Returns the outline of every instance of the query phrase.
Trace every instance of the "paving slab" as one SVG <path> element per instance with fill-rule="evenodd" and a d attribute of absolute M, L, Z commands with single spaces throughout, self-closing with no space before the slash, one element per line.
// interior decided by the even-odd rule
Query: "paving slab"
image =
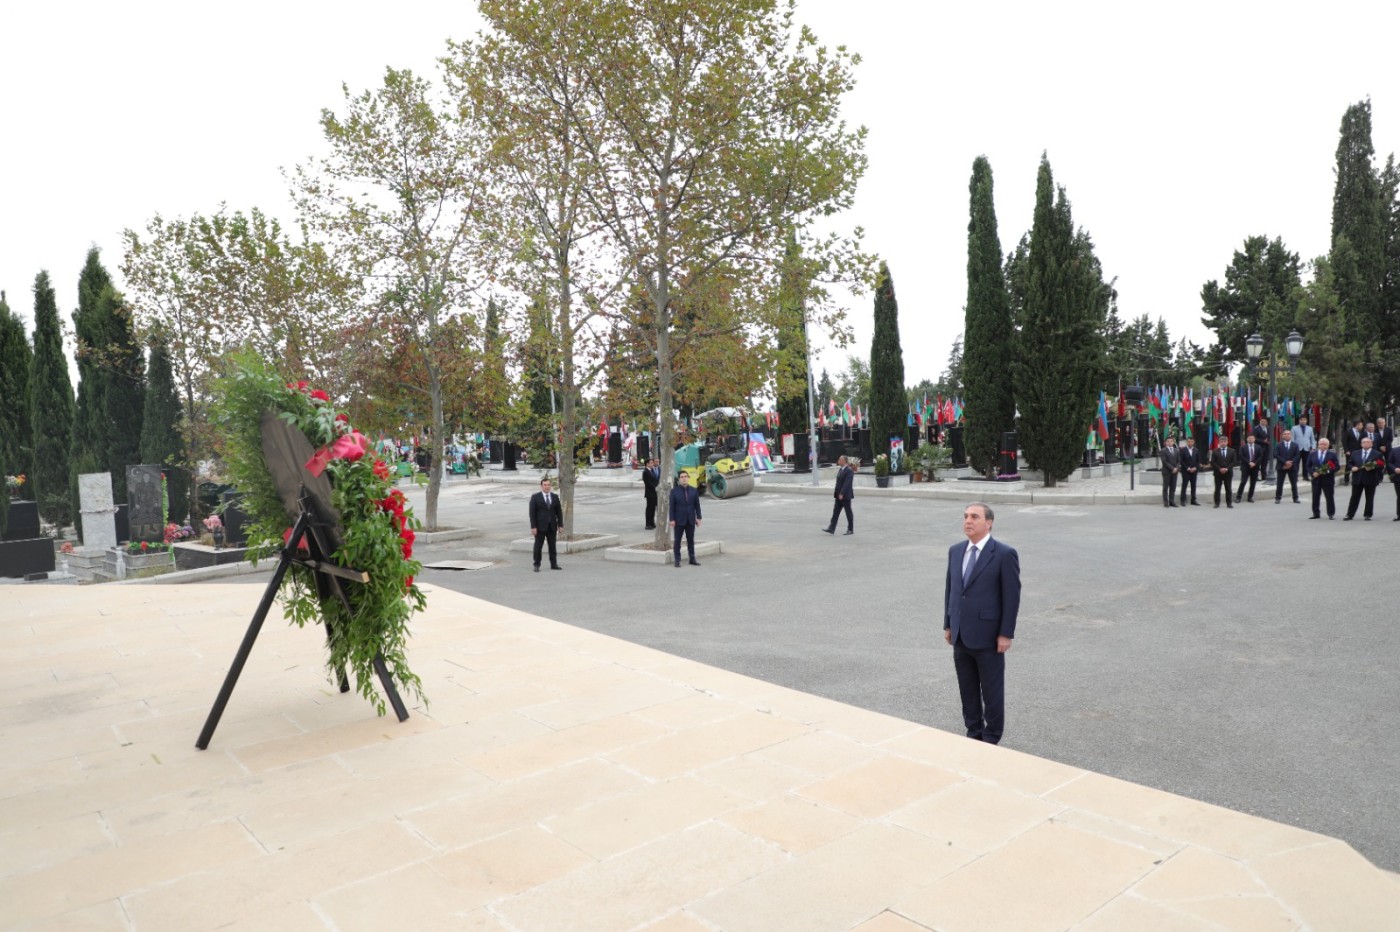
<path fill-rule="evenodd" d="M 33 928 L 308 929 L 432 928 L 575 929 L 1251 929 L 1380 930 L 1400 928 L 1400 883 L 1338 840 L 807 694 L 429 585 L 429 610 L 414 620 L 410 660 L 428 695 L 401 724 L 327 682 L 321 632 L 290 627 L 274 610 L 259 638 L 208 751 L 196 751 L 193 740 L 261 593 L 255 585 L 208 583 L 196 587 L 140 586 L 11 589 L 0 635 L 0 728 L 9 750 L 0 763 L 0 926 Z"/>

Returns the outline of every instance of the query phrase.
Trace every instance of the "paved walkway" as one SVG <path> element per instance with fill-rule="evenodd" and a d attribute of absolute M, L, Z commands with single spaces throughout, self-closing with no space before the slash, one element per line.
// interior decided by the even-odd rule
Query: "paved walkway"
<path fill-rule="evenodd" d="M 0 731 L 0 926 L 50 929 L 736 929 L 995 930 L 1400 929 L 1400 883 L 1336 840 L 801 693 L 438 588 L 416 626 L 411 658 L 432 702 L 404 724 L 374 717 L 367 704 L 326 684 L 319 633 L 268 621 L 208 752 L 192 744 L 261 590 L 260 586 L 203 585 L 9 589 L 0 643 Z"/>

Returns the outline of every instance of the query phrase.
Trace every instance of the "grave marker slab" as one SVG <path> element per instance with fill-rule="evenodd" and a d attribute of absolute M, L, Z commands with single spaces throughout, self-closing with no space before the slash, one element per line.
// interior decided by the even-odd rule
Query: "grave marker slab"
<path fill-rule="evenodd" d="M 113 502 L 112 478 L 109 472 L 78 475 L 80 511 L 82 516 L 83 546 L 89 549 L 105 550 L 116 546 L 117 542 L 115 515 L 117 510 Z"/>
<path fill-rule="evenodd" d="M 162 505 L 161 467 L 152 465 L 127 466 L 128 516 L 131 541 L 162 542 L 164 533 L 164 511 Z"/>

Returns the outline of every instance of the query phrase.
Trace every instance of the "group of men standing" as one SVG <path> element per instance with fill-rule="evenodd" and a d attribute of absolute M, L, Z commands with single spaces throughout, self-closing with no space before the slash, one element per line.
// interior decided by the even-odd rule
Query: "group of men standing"
<path fill-rule="evenodd" d="M 1160 454 L 1164 508 L 1188 505 L 1197 505 L 1197 478 L 1207 468 L 1214 479 L 1214 508 L 1220 508 L 1223 489 L 1226 508 L 1243 501 L 1252 503 L 1259 479 L 1267 480 L 1269 462 L 1275 465 L 1275 504 L 1282 502 L 1286 479 L 1293 502 L 1298 504 L 1298 474 L 1312 484 L 1312 519 L 1320 518 L 1324 499 L 1329 520 L 1335 517 L 1335 481 L 1339 472 L 1352 491 L 1345 520 L 1353 520 L 1364 498 L 1364 520 L 1372 519 L 1375 489 L 1385 474 L 1390 475 L 1397 497 L 1396 521 L 1400 521 L 1400 450 L 1395 449 L 1394 434 L 1382 418 L 1369 423 L 1359 418 L 1343 437 L 1345 460 L 1340 459 L 1327 438 L 1317 439 L 1305 415 L 1293 429 L 1283 431 L 1281 439 L 1270 451 L 1267 422 L 1255 426 L 1238 449 L 1222 444 L 1204 458 L 1190 435 L 1179 448 L 1174 437 L 1168 437 Z M 1238 488 L 1234 486 L 1235 469 L 1240 469 Z M 1178 481 L 1180 485 L 1179 505 L 1177 499 Z"/>

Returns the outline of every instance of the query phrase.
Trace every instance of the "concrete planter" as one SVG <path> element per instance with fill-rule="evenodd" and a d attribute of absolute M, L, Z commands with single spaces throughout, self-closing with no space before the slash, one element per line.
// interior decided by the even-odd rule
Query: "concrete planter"
<path fill-rule="evenodd" d="M 659 551 L 637 547 L 611 547 L 603 553 L 606 560 L 616 562 L 649 564 L 656 565 L 668 565 L 672 562 L 673 550 Z M 697 559 L 719 555 L 722 551 L 722 542 L 717 540 L 696 541 L 695 550 Z M 682 559 L 686 559 L 686 548 L 682 541 Z"/>
<path fill-rule="evenodd" d="M 617 535 L 600 535 L 585 535 L 578 539 L 571 541 L 557 540 L 556 552 L 560 554 L 573 554 L 602 548 L 615 546 L 620 539 Z M 513 552 L 533 553 L 534 541 L 533 536 L 521 539 L 513 540 L 508 549 Z"/>
<path fill-rule="evenodd" d="M 121 556 L 125 562 L 125 577 L 129 579 L 134 578 L 145 578 L 175 571 L 175 563 L 173 554 L 161 547 L 144 553 L 121 552 Z M 106 551 L 107 559 L 108 578 L 114 579 L 119 578 L 117 568 L 119 555 L 117 550 Z"/>

